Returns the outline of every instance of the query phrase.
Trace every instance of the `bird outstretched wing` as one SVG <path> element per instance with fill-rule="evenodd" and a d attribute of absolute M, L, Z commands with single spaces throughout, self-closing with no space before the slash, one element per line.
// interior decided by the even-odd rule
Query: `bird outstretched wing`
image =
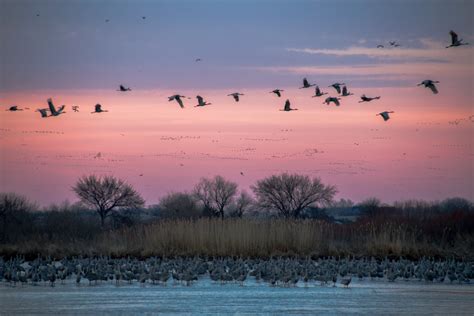
<path fill-rule="evenodd" d="M 427 85 L 431 90 L 434 94 L 438 94 L 438 91 L 434 83 L 430 83 L 432 84 Z"/>
<path fill-rule="evenodd" d="M 458 36 L 455 32 L 451 30 L 450 33 L 451 37 L 451 41 L 452 45 L 456 44 L 458 41 Z"/>

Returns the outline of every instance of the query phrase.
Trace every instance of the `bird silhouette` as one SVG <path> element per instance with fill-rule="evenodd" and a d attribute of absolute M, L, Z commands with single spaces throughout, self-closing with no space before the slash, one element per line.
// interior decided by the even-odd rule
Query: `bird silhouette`
<path fill-rule="evenodd" d="M 390 119 L 390 115 L 388 114 L 392 113 L 396 113 L 393 111 L 384 111 L 382 112 L 381 112 L 377 114 L 376 115 L 376 116 L 380 115 L 384 120 L 384 121 L 388 121 Z"/>
<path fill-rule="evenodd" d="M 96 104 L 95 106 L 95 110 L 92 112 L 90 113 L 97 113 L 108 112 L 108 110 L 103 110 L 101 104 Z"/>
<path fill-rule="evenodd" d="M 281 97 L 281 92 L 285 90 L 280 89 L 276 89 L 268 93 L 273 93 L 277 95 L 279 97 Z"/>
<path fill-rule="evenodd" d="M 168 96 L 168 101 L 170 102 L 174 100 L 178 103 L 181 108 L 184 108 L 184 106 L 183 102 L 181 98 L 186 98 L 184 97 L 186 96 L 177 94 L 169 97 Z"/>
<path fill-rule="evenodd" d="M 195 62 L 199 62 L 203 60 L 201 58 L 197 58 L 196 57 Z"/>
<path fill-rule="evenodd" d="M 446 48 L 455 47 L 463 45 L 469 45 L 469 43 L 462 43 L 463 39 L 458 39 L 458 36 L 452 29 L 449 33 L 451 37 L 451 43 L 448 47 L 447 45 Z"/>
<path fill-rule="evenodd" d="M 241 96 L 245 95 L 238 92 L 236 92 L 234 93 L 228 94 L 228 96 L 232 96 L 236 102 L 239 102 L 239 96 Z"/>
<path fill-rule="evenodd" d="M 380 96 L 374 97 L 368 97 L 364 94 L 360 97 L 361 99 L 362 100 L 358 102 L 360 103 L 365 102 L 369 102 L 373 100 L 380 99 Z"/>
<path fill-rule="evenodd" d="M 79 106 L 72 106 L 72 110 L 75 112 L 79 112 Z"/>
<path fill-rule="evenodd" d="M 308 80 L 306 79 L 308 78 L 304 78 L 303 81 L 303 86 L 298 89 L 308 88 L 312 86 L 315 86 L 315 84 L 309 84 Z"/>
<path fill-rule="evenodd" d="M 315 95 L 311 96 L 314 97 L 318 97 L 328 94 L 323 92 L 322 92 L 319 87 L 320 86 L 316 86 L 315 89 Z"/>
<path fill-rule="evenodd" d="M 384 48 L 384 45 L 379 44 L 378 46 L 377 44 L 377 48 Z"/>
<path fill-rule="evenodd" d="M 349 92 L 347 88 L 347 86 L 343 86 L 342 90 L 342 94 L 340 95 L 345 96 L 349 96 L 354 94 L 350 92 Z"/>
<path fill-rule="evenodd" d="M 127 88 L 122 85 L 120 85 L 118 90 L 116 91 L 124 92 L 131 91 L 131 89 L 129 88 Z"/>
<path fill-rule="evenodd" d="M 422 85 L 426 88 L 430 88 L 433 93 L 434 94 L 438 94 L 438 91 L 436 86 L 435 83 L 439 83 L 439 81 L 427 80 L 423 80 L 422 82 L 417 85 L 417 86 L 421 86 Z"/>
<path fill-rule="evenodd" d="M 397 47 L 402 46 L 400 44 L 395 41 L 389 41 L 389 44 L 393 47 Z"/>
<path fill-rule="evenodd" d="M 206 105 L 210 105 L 213 103 L 208 103 L 204 101 L 203 97 L 202 97 L 198 95 L 196 97 L 198 101 L 198 104 L 194 107 L 201 107 Z"/>
<path fill-rule="evenodd" d="M 339 103 L 340 98 L 334 97 L 327 97 L 323 103 L 324 104 L 330 105 L 331 101 L 332 102 L 337 106 L 340 106 L 340 101 Z"/>
<path fill-rule="evenodd" d="M 14 112 L 17 111 L 22 111 L 24 110 L 17 107 L 19 106 L 14 105 L 16 106 L 10 106 L 9 109 L 5 110 L 8 111 Z"/>
<path fill-rule="evenodd" d="M 49 104 L 49 109 L 51 113 L 51 116 L 57 116 L 64 113 L 65 105 L 61 105 L 56 111 L 56 109 L 52 101 L 52 98 L 48 98 L 47 100 L 48 106 Z"/>
<path fill-rule="evenodd" d="M 291 105 L 289 100 L 288 98 L 285 102 L 284 109 L 279 110 L 282 111 L 290 111 L 297 110 L 299 109 L 291 108 Z"/>
<path fill-rule="evenodd" d="M 341 92 L 341 86 L 346 84 L 344 83 L 335 83 L 327 87 L 333 87 L 337 92 L 338 93 L 340 94 Z"/>

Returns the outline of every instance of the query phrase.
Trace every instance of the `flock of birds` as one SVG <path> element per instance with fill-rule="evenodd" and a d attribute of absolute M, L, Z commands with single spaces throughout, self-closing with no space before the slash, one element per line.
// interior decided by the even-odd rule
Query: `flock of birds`
<path fill-rule="evenodd" d="M 327 96 L 323 103 L 329 105 L 332 103 L 337 106 L 341 106 L 340 97 L 345 97 L 353 95 L 348 89 L 345 83 L 336 82 L 329 86 L 335 89 L 339 96 Z M 35 110 L 44 118 L 51 116 L 58 116 L 65 113 L 65 105 L 56 108 L 50 97 L 47 101 L 49 108 L 42 108 Z M 315 94 L 311 97 L 320 97 L 329 94 L 322 91 L 318 85 L 314 84 L 310 84 L 307 78 L 303 78 L 303 85 L 298 89 L 306 89 L 315 86 Z M 457 34 L 452 29 L 449 33 L 451 37 L 451 44 L 445 48 L 461 46 L 469 44 L 458 38 Z M 438 94 L 438 90 L 435 84 L 439 83 L 439 81 L 427 79 L 417 85 L 422 86 L 431 90 L 434 94 Z M 181 108 L 184 108 L 184 104 L 183 99 L 192 99 L 183 95 L 176 94 L 168 97 L 168 101 L 176 101 Z M 360 97 L 359 103 L 369 102 L 380 99 L 381 96 L 369 97 L 364 94 Z M 194 107 L 202 107 L 213 104 L 205 101 L 202 96 L 198 95 L 196 97 L 198 104 Z M 297 108 L 292 108 L 290 100 L 286 99 L 283 109 L 279 110 L 287 112 L 298 110 Z M 395 111 L 383 111 L 375 115 L 382 117 L 384 121 L 389 121 L 390 115 Z M 229 94 L 236 102 L 240 102 L 240 97 L 245 95 L 239 92 L 234 92 Z M 109 111 L 102 109 L 102 104 L 95 104 L 93 113 L 101 113 Z M 280 89 L 275 89 L 269 92 L 274 94 L 278 97 L 281 97 L 284 90 Z M 122 92 L 127 92 L 132 91 L 130 87 L 125 87 L 124 85 L 120 85 L 117 91 Z M 9 107 L 8 111 L 14 112 L 24 110 L 15 105 Z M 389 41 L 390 47 L 398 47 L 402 45 L 394 41 Z M 79 106 L 72 106 L 73 112 L 79 112 Z M 384 48 L 384 45 L 379 44 L 376 48 Z M 200 62 L 202 58 L 197 58 L 194 62 Z"/>
<path fill-rule="evenodd" d="M 342 286 L 348 287 L 353 278 L 385 280 L 391 282 L 398 280 L 415 280 L 429 282 L 469 283 L 474 277 L 474 262 L 447 260 L 443 261 L 425 257 L 415 262 L 401 258 L 397 260 L 368 258 L 363 259 L 330 257 L 314 260 L 309 258 L 303 259 L 278 257 L 269 259 L 217 258 L 190 257 L 166 258 L 153 257 L 143 260 L 131 257 L 114 259 L 107 257 L 85 258 L 73 258 L 54 261 L 49 258 L 37 258 L 31 262 L 18 257 L 7 260 L 0 258 L 0 280 L 13 286 L 17 284 L 46 285 L 55 286 L 56 283 L 64 283 L 68 280 L 73 280 L 78 286 L 84 283 L 91 285 L 100 282 L 119 284 L 137 282 L 144 284 L 182 284 L 188 286 L 207 277 L 214 283 L 234 283 L 243 285 L 247 279 L 252 278 L 257 282 L 264 282 L 272 286 L 295 286 L 313 284 L 336 286 L 338 281 Z"/>

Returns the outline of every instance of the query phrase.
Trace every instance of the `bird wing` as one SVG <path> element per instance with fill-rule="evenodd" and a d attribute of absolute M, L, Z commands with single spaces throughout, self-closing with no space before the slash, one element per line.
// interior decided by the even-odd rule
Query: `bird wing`
<path fill-rule="evenodd" d="M 101 110 L 101 105 L 100 104 L 96 104 L 95 107 L 95 112 L 100 112 Z"/>
<path fill-rule="evenodd" d="M 286 100 L 284 108 L 285 111 L 289 111 L 290 109 L 290 101 L 288 100 Z"/>
<path fill-rule="evenodd" d="M 281 98 L 281 94 L 279 90 L 275 90 L 277 91 L 275 92 L 279 98 L 280 96 Z"/>
<path fill-rule="evenodd" d="M 178 103 L 182 109 L 183 107 L 184 109 L 184 105 L 181 99 L 182 98 L 176 97 L 178 98 L 175 98 Z"/>
<path fill-rule="evenodd" d="M 305 77 L 303 80 L 303 86 L 309 86 L 309 83 L 307 79 Z"/>
<path fill-rule="evenodd" d="M 120 85 L 120 90 L 123 91 L 127 89 L 122 85 Z"/>
<path fill-rule="evenodd" d="M 49 108 L 52 114 L 55 115 L 57 113 L 51 98 L 50 97 L 47 101 L 47 102 L 49 106 Z"/>
<path fill-rule="evenodd" d="M 428 85 L 428 89 L 429 87 L 433 93 L 436 94 L 438 93 L 438 91 L 434 83 L 432 83 Z"/>
<path fill-rule="evenodd" d="M 342 90 L 342 94 L 347 94 L 347 88 L 345 85 Z"/>
<path fill-rule="evenodd" d="M 451 37 L 451 41 L 453 45 L 457 43 L 458 41 L 458 36 L 455 32 L 451 30 L 450 33 Z"/>
<path fill-rule="evenodd" d="M 341 93 L 341 89 L 339 85 L 335 85 L 334 87 L 339 94 Z"/>
<path fill-rule="evenodd" d="M 333 99 L 333 100 L 336 105 L 339 106 L 340 104 L 339 100 L 336 98 Z"/>
<path fill-rule="evenodd" d="M 202 97 L 198 95 L 196 98 L 198 99 L 199 106 L 200 105 L 204 103 L 203 101 L 203 98 Z"/>
<path fill-rule="evenodd" d="M 63 105 L 59 107 L 57 111 L 59 113 L 60 113 L 65 109 L 65 105 Z"/>
<path fill-rule="evenodd" d="M 239 102 L 239 95 L 237 94 L 233 94 L 233 96 L 236 102 Z"/>

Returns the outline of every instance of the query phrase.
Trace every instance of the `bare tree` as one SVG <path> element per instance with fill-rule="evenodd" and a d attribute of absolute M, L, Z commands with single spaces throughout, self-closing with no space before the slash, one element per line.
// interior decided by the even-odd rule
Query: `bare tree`
<path fill-rule="evenodd" d="M 73 188 L 74 191 L 85 205 L 95 208 L 101 219 L 101 226 L 104 227 L 104 223 L 107 216 L 115 209 L 128 208 L 138 208 L 144 205 L 144 200 L 134 188 L 120 179 L 110 176 L 99 177 L 95 175 L 81 177 Z"/>
<path fill-rule="evenodd" d="M 372 197 L 367 199 L 366 199 L 359 203 L 358 206 L 360 210 L 362 216 L 371 217 L 375 216 L 381 207 L 382 205 L 381 201 L 377 198 L 376 197 Z"/>
<path fill-rule="evenodd" d="M 233 215 L 239 217 L 240 219 L 247 210 L 254 204 L 254 200 L 253 199 L 247 192 L 243 190 L 237 198 L 235 202 L 234 210 Z"/>
<path fill-rule="evenodd" d="M 258 205 L 263 209 L 268 210 L 277 210 L 280 214 L 286 218 L 297 218 L 306 207 L 321 204 L 326 205 L 330 203 L 337 191 L 335 187 L 330 185 L 324 185 L 319 178 L 311 178 L 303 175 L 283 173 L 279 175 L 274 175 L 261 180 L 257 181 L 256 185 L 251 187 L 256 197 Z"/>
<path fill-rule="evenodd" d="M 197 204 L 196 198 L 192 195 L 188 193 L 184 192 L 174 192 L 168 194 L 161 199 L 159 204 L 161 216 L 167 218 L 195 218 L 199 217 L 202 213 Z"/>
<path fill-rule="evenodd" d="M 202 178 L 198 184 L 194 187 L 194 193 L 197 199 L 202 202 L 206 211 L 209 211 L 223 219 L 225 210 L 233 201 L 233 197 L 234 197 L 237 191 L 237 184 L 233 182 L 229 181 L 225 179 L 221 176 L 218 175 L 211 179 L 206 178 Z"/>
<path fill-rule="evenodd" d="M 7 227 L 11 220 L 17 217 L 22 215 L 20 213 L 30 212 L 35 206 L 31 203 L 30 203 L 26 197 L 13 193 L 0 193 L 0 217 L 2 224 L 1 241 L 4 241 L 6 238 Z"/>

